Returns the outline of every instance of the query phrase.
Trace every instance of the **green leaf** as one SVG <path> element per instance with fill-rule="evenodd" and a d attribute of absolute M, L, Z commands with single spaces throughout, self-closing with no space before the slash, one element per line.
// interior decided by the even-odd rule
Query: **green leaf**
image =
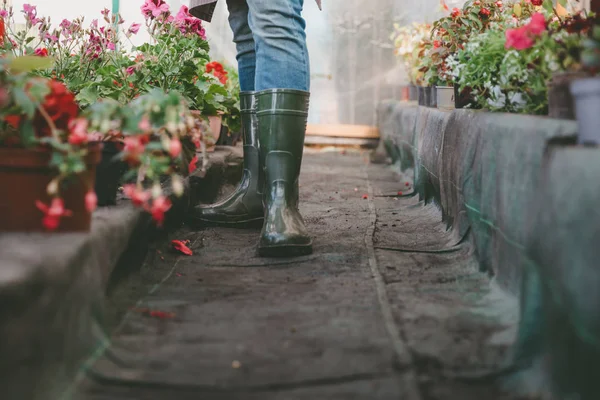
<path fill-rule="evenodd" d="M 31 118 L 35 114 L 36 107 L 34 103 L 25 92 L 24 90 L 18 87 L 13 88 L 13 93 L 16 104 L 22 109 L 25 114 Z"/>
<path fill-rule="evenodd" d="M 44 69 L 51 68 L 54 63 L 54 59 L 50 57 L 26 56 L 21 56 L 13 59 L 9 62 L 9 67 L 12 72 L 27 72 L 32 71 L 38 69 Z"/>

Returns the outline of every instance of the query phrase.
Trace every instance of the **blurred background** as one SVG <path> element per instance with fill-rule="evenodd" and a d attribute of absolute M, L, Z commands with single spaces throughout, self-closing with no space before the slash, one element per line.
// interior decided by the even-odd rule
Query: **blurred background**
<path fill-rule="evenodd" d="M 334 124 L 374 126 L 376 105 L 382 99 L 399 96 L 400 85 L 405 82 L 404 73 L 397 63 L 390 37 L 394 23 L 430 22 L 442 16 L 441 0 L 323 0 L 323 11 L 319 11 L 314 1 L 306 0 L 304 15 L 307 22 L 308 43 L 311 56 L 312 80 L 312 104 L 309 124 Z M 143 23 L 139 8 L 143 0 L 99 0 L 92 2 L 68 0 L 45 0 L 36 2 L 39 14 L 50 16 L 57 25 L 63 17 L 71 19 L 81 15 L 90 16 L 88 22 L 97 17 L 102 8 L 112 9 L 114 4 L 118 3 L 119 10 L 127 25 L 133 22 Z M 227 19 L 227 9 L 225 0 L 220 0 L 212 23 L 205 25 L 214 58 L 236 66 L 235 51 Z M 172 8 L 179 8 L 187 0 L 167 0 Z M 17 11 L 30 0 L 12 0 L 13 5 Z M 446 0 L 448 7 L 459 7 L 465 0 Z M 148 36 L 140 32 L 133 43 L 141 43 L 147 40 Z"/>

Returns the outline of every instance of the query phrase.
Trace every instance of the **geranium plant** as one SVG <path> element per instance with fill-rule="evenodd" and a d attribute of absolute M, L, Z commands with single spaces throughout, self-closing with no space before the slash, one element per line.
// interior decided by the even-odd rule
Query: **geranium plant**
<path fill-rule="evenodd" d="M 431 25 L 427 24 L 418 24 L 416 23 L 406 26 L 395 25 L 395 30 L 390 39 L 394 42 L 396 56 L 401 60 L 406 70 L 410 83 L 417 85 L 422 83 L 422 73 L 419 72 L 420 67 L 420 61 L 426 48 L 431 31 Z"/>

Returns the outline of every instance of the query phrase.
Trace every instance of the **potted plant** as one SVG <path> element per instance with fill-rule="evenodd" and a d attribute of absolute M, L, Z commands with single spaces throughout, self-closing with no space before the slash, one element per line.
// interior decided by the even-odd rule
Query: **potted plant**
<path fill-rule="evenodd" d="M 419 101 L 419 94 L 422 90 L 418 86 L 419 74 L 419 55 L 423 49 L 424 43 L 431 33 L 431 25 L 427 24 L 421 24 L 413 23 L 412 25 L 404 26 L 394 25 L 395 30 L 390 39 L 394 42 L 394 53 L 401 61 L 404 67 L 409 82 L 408 91 L 408 101 Z"/>
<path fill-rule="evenodd" d="M 163 225 L 166 213 L 171 207 L 170 194 L 181 196 L 184 190 L 184 177 L 195 171 L 198 167 L 197 149 L 204 150 L 202 132 L 204 128 L 201 122 L 193 116 L 183 96 L 175 92 L 166 93 L 158 89 L 154 89 L 140 96 L 127 105 L 123 105 L 112 99 L 103 100 L 86 110 L 89 115 L 89 129 L 100 134 L 106 134 L 117 126 L 124 137 L 124 149 L 119 155 L 120 159 L 127 163 L 129 169 L 124 179 L 135 182 L 124 185 L 124 192 L 135 206 L 142 207 L 150 213 L 158 225 Z M 168 181 L 170 189 L 169 193 L 164 190 L 165 177 Z M 185 150 L 192 147 L 191 155 Z"/>
<path fill-rule="evenodd" d="M 584 43 L 584 50 L 582 56 L 583 65 L 590 74 L 595 74 L 591 78 L 576 80 L 571 84 L 571 92 L 575 100 L 576 114 L 579 127 L 578 136 L 578 143 L 586 145 L 596 145 L 600 144 L 600 132 L 598 128 L 600 127 L 600 79 L 597 75 L 600 70 L 600 24 L 596 24 L 591 31 L 589 38 Z"/>
<path fill-rule="evenodd" d="M 100 145 L 90 145 L 87 133 L 87 120 L 80 117 L 74 95 L 60 82 L 16 71 L 25 71 L 48 66 L 46 60 L 26 56 L 12 59 L 0 58 L 0 97 L 2 105 L 0 112 L 0 183 L 6 190 L 0 200 L 0 231 L 21 232 L 51 231 L 66 232 L 84 232 L 90 229 L 92 212 L 96 207 L 97 200 L 94 190 L 95 168 L 100 159 Z"/>

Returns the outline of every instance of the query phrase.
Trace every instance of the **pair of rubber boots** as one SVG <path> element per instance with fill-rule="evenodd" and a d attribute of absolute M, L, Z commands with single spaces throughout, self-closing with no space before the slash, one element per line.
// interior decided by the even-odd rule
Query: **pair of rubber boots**
<path fill-rule="evenodd" d="M 194 209 L 193 219 L 201 225 L 246 227 L 262 223 L 262 230 L 258 246 L 259 255 L 265 257 L 288 257 L 312 254 L 312 243 L 299 210 L 299 187 L 298 182 L 301 166 L 307 120 L 309 101 L 309 92 L 284 89 L 274 89 L 258 92 L 241 92 L 241 111 L 242 133 L 244 144 L 244 168 L 242 180 L 233 194 L 221 202 L 208 206 L 199 206 Z"/>

